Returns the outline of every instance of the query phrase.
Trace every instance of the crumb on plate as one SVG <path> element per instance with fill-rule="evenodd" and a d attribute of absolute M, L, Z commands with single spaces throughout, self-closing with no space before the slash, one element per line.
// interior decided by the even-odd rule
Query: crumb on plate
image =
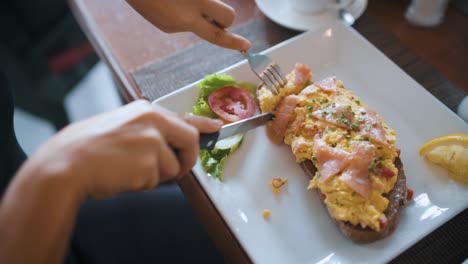
<path fill-rule="evenodd" d="M 262 216 L 266 219 L 268 219 L 271 215 L 271 211 L 267 209 L 264 209 L 262 213 Z"/>
<path fill-rule="evenodd" d="M 272 192 L 275 194 L 279 193 L 280 191 L 281 186 L 282 186 L 287 182 L 287 178 L 272 178 L 272 179 L 270 183 Z"/>

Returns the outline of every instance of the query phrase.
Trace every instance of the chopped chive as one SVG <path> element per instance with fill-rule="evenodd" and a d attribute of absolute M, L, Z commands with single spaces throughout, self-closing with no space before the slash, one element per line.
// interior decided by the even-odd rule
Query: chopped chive
<path fill-rule="evenodd" d="M 369 171 L 374 173 L 377 174 L 377 170 L 376 172 L 377 166 L 377 162 L 374 160 L 368 167 L 368 169 Z"/>
<path fill-rule="evenodd" d="M 328 99 L 326 98 L 323 99 L 322 97 L 320 100 L 319 98 L 319 103 L 322 104 L 329 102 L 328 101 Z"/>

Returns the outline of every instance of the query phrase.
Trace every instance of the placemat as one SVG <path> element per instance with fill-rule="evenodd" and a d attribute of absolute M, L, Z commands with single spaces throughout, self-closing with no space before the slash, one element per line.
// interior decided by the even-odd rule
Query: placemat
<path fill-rule="evenodd" d="M 203 42 L 180 52 L 174 55 L 145 65 L 132 73 L 134 79 L 140 88 L 144 97 L 151 101 L 196 81 L 202 78 L 207 74 L 213 73 L 244 59 L 241 54 L 213 46 L 209 43 Z M 364 14 L 353 27 L 430 92 L 454 112 L 466 93 L 456 87 L 431 66 L 425 63 L 406 48 L 390 33 L 386 31 L 371 17 Z M 460 263 L 468 258 L 468 208 L 410 248 L 392 261 L 392 263 Z M 252 51 L 257 52 L 265 49 L 301 33 L 278 26 L 262 16 L 248 23 L 238 27 L 233 31 L 250 39 L 253 44 Z"/>
<path fill-rule="evenodd" d="M 169 57 L 148 64 L 138 69 L 131 74 L 140 88 L 144 97 L 152 101 L 168 93 L 201 79 L 206 75 L 216 72 L 244 59 L 242 53 L 217 47 L 207 42 L 203 42 L 193 47 L 189 48 Z M 300 33 L 299 31 L 293 31 L 277 26 L 265 19 L 258 19 L 234 29 L 233 31 L 249 39 L 253 45 L 251 49 L 252 52 L 258 52 L 279 43 Z"/>

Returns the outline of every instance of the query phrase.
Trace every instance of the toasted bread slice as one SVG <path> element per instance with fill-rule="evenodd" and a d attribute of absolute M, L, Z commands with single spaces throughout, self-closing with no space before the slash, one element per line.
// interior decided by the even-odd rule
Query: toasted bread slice
<path fill-rule="evenodd" d="M 339 221 L 335 219 L 330 215 L 335 222 L 342 234 L 352 240 L 359 243 L 369 243 L 386 237 L 393 233 L 399 222 L 399 209 L 406 201 L 407 192 L 406 179 L 401 159 L 397 157 L 394 163 L 398 170 L 397 181 L 396 181 L 393 189 L 385 195 L 389 201 L 388 208 L 383 212 L 387 218 L 387 223 L 379 232 L 370 228 L 363 228 L 351 224 L 347 222 Z M 304 162 L 300 163 L 301 167 L 311 179 L 315 176 L 317 169 L 309 159 Z M 322 196 L 320 190 L 316 189 L 319 195 Z"/>

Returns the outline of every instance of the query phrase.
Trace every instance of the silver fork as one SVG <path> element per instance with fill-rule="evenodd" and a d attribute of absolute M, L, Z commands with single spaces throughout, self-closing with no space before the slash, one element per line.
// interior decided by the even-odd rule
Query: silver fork
<path fill-rule="evenodd" d="M 278 94 L 280 88 L 286 85 L 287 80 L 284 74 L 277 63 L 267 56 L 259 54 L 251 54 L 247 51 L 240 51 L 245 57 L 248 61 L 250 66 L 253 71 L 260 79 L 266 87 L 270 89 L 273 93 Z"/>

